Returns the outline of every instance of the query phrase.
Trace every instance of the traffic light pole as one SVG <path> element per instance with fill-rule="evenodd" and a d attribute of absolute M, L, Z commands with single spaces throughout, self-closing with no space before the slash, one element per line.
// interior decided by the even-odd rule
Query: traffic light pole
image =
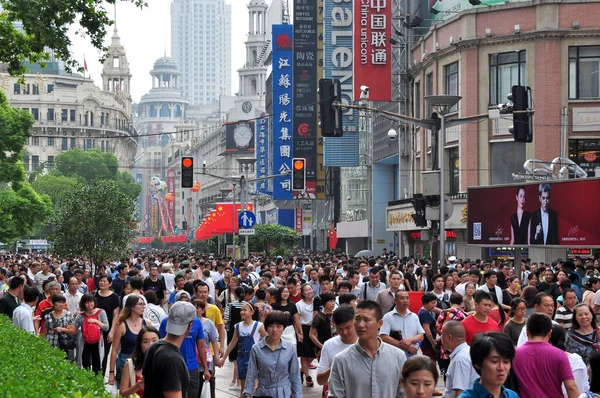
<path fill-rule="evenodd" d="M 332 104 L 333 107 L 340 107 L 343 109 L 353 109 L 370 111 L 397 121 L 431 130 L 433 134 L 437 131 L 440 136 L 437 142 L 439 154 L 440 182 L 444 184 L 443 167 L 443 163 L 444 159 L 443 154 L 445 141 L 442 136 L 445 129 L 464 124 L 488 119 L 489 114 L 481 114 L 473 116 L 446 120 L 444 116 L 440 119 L 420 119 L 366 106 L 345 104 L 337 101 Z M 442 248 L 445 243 L 445 222 L 440 222 L 438 239 L 440 242 L 441 253 L 438 253 L 440 263 L 442 266 L 442 260 L 445 256 Z M 440 189 L 440 219 L 444 220 L 444 189 Z M 437 263 L 438 259 L 432 257 L 432 270 L 435 275 L 438 268 Z M 440 188 L 446 186 L 442 184 Z"/>

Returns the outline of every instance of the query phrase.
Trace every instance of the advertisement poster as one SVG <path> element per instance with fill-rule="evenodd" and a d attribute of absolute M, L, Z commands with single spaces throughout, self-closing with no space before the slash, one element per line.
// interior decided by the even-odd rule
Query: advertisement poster
<path fill-rule="evenodd" d="M 171 225 L 175 226 L 176 219 L 175 217 L 176 201 L 177 197 L 176 192 L 176 169 L 169 169 L 167 173 L 167 193 L 171 193 L 175 196 L 172 201 L 167 202 L 168 215 Z M 167 226 L 164 227 L 168 228 Z"/>
<path fill-rule="evenodd" d="M 483 246 L 517 245 L 574 247 L 579 246 L 600 246 L 600 213 L 597 209 L 597 204 L 600 193 L 600 179 L 583 179 L 579 180 L 539 182 L 518 185 L 478 188 L 468 188 L 468 243 Z"/>
<path fill-rule="evenodd" d="M 354 96 L 354 100 L 359 101 L 361 94 L 361 86 L 368 86 L 370 90 L 369 101 L 391 101 L 392 73 L 392 45 L 389 41 L 392 25 L 392 0 L 354 0 Z"/>

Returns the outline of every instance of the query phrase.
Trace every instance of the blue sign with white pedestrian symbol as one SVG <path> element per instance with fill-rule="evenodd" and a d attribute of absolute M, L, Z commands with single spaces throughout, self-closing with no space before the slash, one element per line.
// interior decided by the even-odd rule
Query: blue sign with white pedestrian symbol
<path fill-rule="evenodd" d="M 238 219 L 239 227 L 244 229 L 253 228 L 256 223 L 256 217 L 254 213 L 248 210 L 244 210 L 239 214 Z"/>

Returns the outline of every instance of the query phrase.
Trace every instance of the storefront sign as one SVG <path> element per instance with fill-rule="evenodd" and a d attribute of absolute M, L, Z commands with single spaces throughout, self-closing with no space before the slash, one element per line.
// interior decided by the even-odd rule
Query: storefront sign
<path fill-rule="evenodd" d="M 572 131 L 577 132 L 600 131 L 600 107 L 586 107 L 584 108 L 572 108 L 573 122 Z"/>

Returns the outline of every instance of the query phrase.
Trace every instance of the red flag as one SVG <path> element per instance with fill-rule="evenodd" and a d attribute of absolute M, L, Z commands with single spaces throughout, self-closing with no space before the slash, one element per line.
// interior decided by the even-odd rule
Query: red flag
<path fill-rule="evenodd" d="M 84 69 L 87 73 L 88 69 L 88 68 L 85 56 L 84 57 Z"/>
<path fill-rule="evenodd" d="M 334 249 L 336 248 L 338 241 L 337 233 L 335 229 L 331 228 L 330 232 L 329 233 L 329 248 L 333 250 Z"/>

